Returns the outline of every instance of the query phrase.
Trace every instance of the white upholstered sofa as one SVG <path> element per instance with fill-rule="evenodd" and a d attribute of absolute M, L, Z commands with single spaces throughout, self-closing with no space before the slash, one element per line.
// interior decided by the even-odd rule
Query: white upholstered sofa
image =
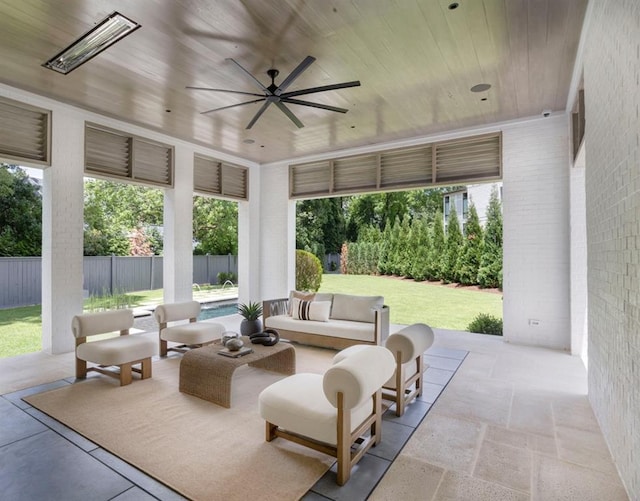
<path fill-rule="evenodd" d="M 281 338 L 305 344 L 337 349 L 341 349 L 358 344 L 382 345 L 389 332 L 389 308 L 385 305 L 383 296 L 364 296 L 326 293 L 308 294 L 293 291 L 288 298 L 263 301 L 263 320 L 265 328 L 277 330 Z"/>

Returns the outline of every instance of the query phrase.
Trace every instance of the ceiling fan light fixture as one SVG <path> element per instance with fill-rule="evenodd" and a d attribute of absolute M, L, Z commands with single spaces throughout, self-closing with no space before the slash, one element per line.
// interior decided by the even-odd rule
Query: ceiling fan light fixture
<path fill-rule="evenodd" d="M 94 27 L 46 62 L 42 66 L 63 74 L 67 74 L 91 59 L 110 46 L 142 26 L 138 23 L 131 20 L 117 12 L 113 12 Z"/>

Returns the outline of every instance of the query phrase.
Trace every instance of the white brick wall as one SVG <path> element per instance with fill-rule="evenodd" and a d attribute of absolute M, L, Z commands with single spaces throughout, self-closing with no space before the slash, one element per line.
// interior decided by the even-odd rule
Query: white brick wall
<path fill-rule="evenodd" d="M 503 215 L 504 220 L 503 269 L 504 298 L 503 303 L 504 336 L 506 341 L 568 350 L 570 346 L 569 290 L 569 207 L 567 117 L 558 115 L 504 128 L 503 135 Z"/>
<path fill-rule="evenodd" d="M 288 163 L 277 163 L 263 166 L 261 207 L 260 214 L 261 237 L 260 242 L 261 255 L 260 268 L 260 274 L 261 294 L 263 299 L 286 297 L 295 286 L 295 202 L 289 200 L 289 190 Z"/>
<path fill-rule="evenodd" d="M 631 500 L 640 498 L 640 196 L 640 3 L 636 0 L 601 0 L 593 3 L 593 11 L 584 53 L 584 78 L 586 109 L 586 178 L 589 310 L 589 397 Z"/>

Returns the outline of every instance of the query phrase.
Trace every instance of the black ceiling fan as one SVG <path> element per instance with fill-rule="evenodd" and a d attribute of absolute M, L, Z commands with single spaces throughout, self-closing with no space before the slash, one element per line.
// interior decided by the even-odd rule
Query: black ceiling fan
<path fill-rule="evenodd" d="M 316 59 L 308 55 L 279 85 L 275 85 L 275 79 L 280 72 L 276 69 L 270 69 L 266 72 L 271 79 L 271 85 L 265 86 L 248 71 L 232 58 L 226 60 L 233 63 L 261 90 L 263 94 L 231 90 L 199 87 L 187 86 L 187 89 L 232 93 L 260 97 L 253 100 L 205 111 L 200 114 L 206 114 L 244 105 L 265 101 L 245 129 L 251 129 L 270 104 L 275 104 L 299 129 L 305 126 L 284 103 L 308 106 L 346 114 L 348 109 L 296 99 L 294 96 L 298 96 L 327 91 L 360 86 L 360 81 L 353 81 L 298 90 L 289 92 L 284 92 Z"/>

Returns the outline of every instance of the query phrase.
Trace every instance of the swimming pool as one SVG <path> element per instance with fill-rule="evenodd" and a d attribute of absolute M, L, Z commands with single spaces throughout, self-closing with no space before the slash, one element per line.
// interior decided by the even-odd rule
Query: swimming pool
<path fill-rule="evenodd" d="M 238 302 L 232 303 L 206 303 L 202 304 L 202 308 L 199 317 L 198 315 L 198 320 L 202 320 L 224 316 L 230 315 L 238 313 Z"/>

